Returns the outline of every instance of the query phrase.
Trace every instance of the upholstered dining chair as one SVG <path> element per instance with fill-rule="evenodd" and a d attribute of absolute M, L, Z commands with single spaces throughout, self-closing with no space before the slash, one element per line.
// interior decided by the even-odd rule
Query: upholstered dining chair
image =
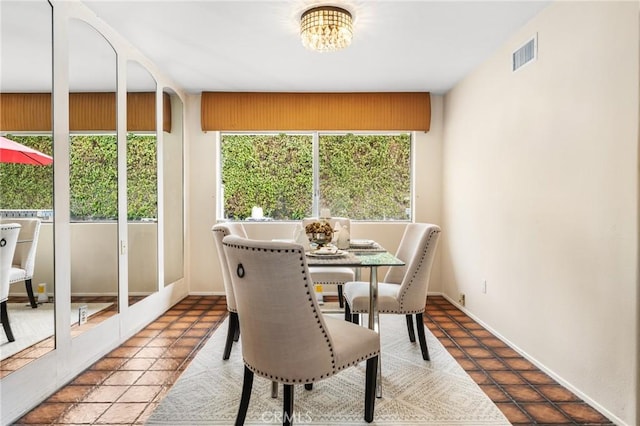
<path fill-rule="evenodd" d="M 32 280 L 34 272 L 37 248 L 41 224 L 41 220 L 36 218 L 22 219 L 12 219 L 3 219 L 3 223 L 11 222 L 12 223 L 18 223 L 21 227 L 18 239 L 19 243 L 16 248 L 13 259 L 9 277 L 10 284 L 18 283 L 24 281 L 27 294 L 32 308 L 38 307 L 34 294 L 32 284 Z"/>
<path fill-rule="evenodd" d="M 220 264 L 225 292 L 227 308 L 229 315 L 228 329 L 224 352 L 223 353 L 223 360 L 229 359 L 232 347 L 234 341 L 238 341 L 240 330 L 235 298 L 230 276 L 230 274 L 222 244 L 223 238 L 229 235 L 235 235 L 246 239 L 247 235 L 244 226 L 240 223 L 229 222 L 213 225 L 212 230 Z"/>
<path fill-rule="evenodd" d="M 395 256 L 404 261 L 406 265 L 391 267 L 388 271 L 383 281 L 378 284 L 378 310 L 380 314 L 388 313 L 405 315 L 410 342 L 415 342 L 415 335 L 413 327 L 413 315 L 415 315 L 416 324 L 423 360 L 430 360 L 424 332 L 423 315 L 425 308 L 429 282 L 433 263 L 441 230 L 436 224 L 415 223 L 407 225 Z M 361 281 L 346 283 L 344 288 L 345 306 L 345 319 L 349 321 L 358 322 L 359 313 L 367 313 L 369 308 L 369 283 Z"/>
<path fill-rule="evenodd" d="M 8 316 L 7 305 L 7 301 L 9 292 L 11 267 L 12 261 L 16 247 L 21 226 L 16 223 L 2 223 L 0 226 L 0 318 L 7 338 L 9 342 L 15 341 L 11 328 Z"/>
<path fill-rule="evenodd" d="M 243 425 L 250 399 L 254 374 L 284 384 L 283 424 L 290 424 L 293 417 L 294 384 L 303 384 L 309 390 L 314 382 L 331 377 L 344 369 L 366 360 L 364 420 L 371 422 L 374 416 L 376 374 L 380 345 L 379 336 L 376 332 L 339 319 L 322 316 L 313 293 L 313 285 L 307 265 L 303 246 L 295 243 L 251 240 L 228 235 L 223 241 L 237 303 L 242 339 L 242 353 L 245 366 L 242 394 L 235 425 Z"/>
<path fill-rule="evenodd" d="M 353 269 L 348 267 L 334 267 L 309 267 L 314 284 L 321 284 L 322 286 L 331 285 L 336 285 L 338 294 L 339 307 L 344 308 L 343 290 L 343 284 L 349 281 L 353 281 L 355 277 Z M 350 235 L 351 233 L 351 222 L 349 218 L 341 217 L 333 217 L 327 219 L 333 229 L 338 221 L 341 228 L 345 225 Z M 303 229 L 308 224 L 320 219 L 316 217 L 303 218 L 302 223 Z"/>

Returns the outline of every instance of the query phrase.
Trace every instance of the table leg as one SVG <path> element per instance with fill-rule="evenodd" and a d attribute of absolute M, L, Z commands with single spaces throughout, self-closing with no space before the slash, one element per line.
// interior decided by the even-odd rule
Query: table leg
<path fill-rule="evenodd" d="M 377 332 L 379 332 L 378 326 L 379 326 L 378 320 L 377 309 L 378 286 L 377 273 L 377 267 L 373 266 L 370 271 L 370 286 L 369 309 L 368 324 L 368 328 Z"/>
<path fill-rule="evenodd" d="M 378 288 L 377 267 L 373 265 L 370 270 L 370 286 L 369 303 L 368 328 L 379 333 L 379 317 L 377 305 L 378 300 Z M 377 378 L 376 385 L 376 397 L 381 398 L 382 396 L 382 385 L 381 387 L 382 380 L 381 373 L 382 353 L 378 358 Z"/>

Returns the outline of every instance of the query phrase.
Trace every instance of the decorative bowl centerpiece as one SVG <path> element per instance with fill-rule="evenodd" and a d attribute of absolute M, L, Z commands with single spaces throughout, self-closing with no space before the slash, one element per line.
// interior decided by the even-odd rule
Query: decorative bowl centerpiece
<path fill-rule="evenodd" d="M 330 243 L 333 237 L 333 230 L 331 226 L 328 222 L 321 221 L 317 221 L 307 224 L 305 227 L 305 232 L 310 242 L 315 244 L 319 247 L 325 246 Z"/>

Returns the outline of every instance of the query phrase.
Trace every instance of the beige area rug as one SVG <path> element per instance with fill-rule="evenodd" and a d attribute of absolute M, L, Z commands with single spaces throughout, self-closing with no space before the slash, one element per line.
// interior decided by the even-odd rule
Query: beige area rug
<path fill-rule="evenodd" d="M 404 316 L 386 315 L 381 318 L 383 397 L 376 400 L 373 425 L 509 425 L 508 420 L 459 365 L 432 334 L 425 328 L 431 361 L 427 362 L 422 360 L 419 344 L 409 342 Z M 243 372 L 240 342 L 235 343 L 229 361 L 221 361 L 227 329 L 226 320 L 200 351 L 150 417 L 147 425 L 234 425 L 241 393 Z M 315 383 L 312 391 L 306 391 L 302 385 L 295 387 L 294 424 L 335 425 L 367 425 L 363 418 L 364 402 L 365 362 L 358 366 L 347 369 L 328 379 Z M 282 385 L 277 399 L 271 398 L 271 382 L 255 375 L 252 394 L 245 425 L 282 424 Z"/>
<path fill-rule="evenodd" d="M 48 303 L 40 304 L 37 309 L 32 309 L 28 303 L 8 303 L 8 313 L 12 331 L 15 339 L 15 342 L 8 342 L 4 330 L 0 330 L 0 359 L 4 359 L 21 351 L 53 335 L 54 333 L 54 303 Z M 78 308 L 82 305 L 87 305 L 89 316 L 101 311 L 113 304 L 111 303 L 72 303 L 71 306 L 72 311 L 70 324 L 78 323 Z"/>

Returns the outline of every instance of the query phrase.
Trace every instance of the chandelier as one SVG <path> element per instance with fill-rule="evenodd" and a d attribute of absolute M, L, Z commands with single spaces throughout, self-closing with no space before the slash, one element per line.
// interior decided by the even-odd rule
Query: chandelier
<path fill-rule="evenodd" d="M 346 10 L 338 7 L 330 6 L 322 6 L 312 8 L 304 12 L 301 17 L 301 31 L 302 43 L 308 49 L 322 52 L 339 50 L 348 47 L 351 42 L 353 33 L 352 22 L 352 15 Z"/>

